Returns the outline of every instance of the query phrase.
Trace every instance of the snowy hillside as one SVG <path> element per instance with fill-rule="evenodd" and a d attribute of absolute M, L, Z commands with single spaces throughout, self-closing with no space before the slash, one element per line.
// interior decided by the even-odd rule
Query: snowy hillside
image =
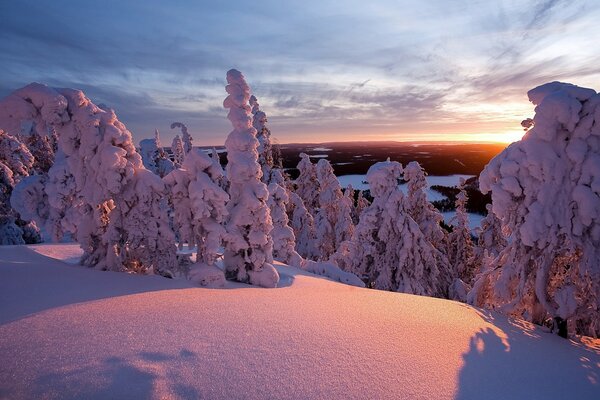
<path fill-rule="evenodd" d="M 230 399 L 236 398 L 349 399 L 381 398 L 398 399 L 600 399 L 600 341 L 583 343 L 565 340 L 525 323 L 510 322 L 506 317 L 450 301 L 346 286 L 278 264 L 281 289 L 262 289 L 232 282 L 226 290 L 198 289 L 186 281 L 94 270 L 73 266 L 38 253 L 73 262 L 79 254 L 75 245 L 46 245 L 33 248 L 22 246 L 0 246 L 0 399 L 63 398 L 105 399 L 109 398 Z"/>

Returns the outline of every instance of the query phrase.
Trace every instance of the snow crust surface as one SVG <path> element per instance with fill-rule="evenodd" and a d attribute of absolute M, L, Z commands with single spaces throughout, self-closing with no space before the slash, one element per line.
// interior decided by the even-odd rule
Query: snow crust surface
<path fill-rule="evenodd" d="M 71 266 L 21 246 L 3 246 L 0 253 L 0 398 L 17 399 L 43 398 L 50 399 L 82 398 L 255 399 L 273 398 L 288 399 L 471 399 L 542 398 L 546 399 L 597 398 L 600 391 L 600 344 L 596 342 L 586 345 L 558 338 L 524 323 L 511 322 L 497 314 L 484 313 L 466 305 L 438 299 L 356 288 L 329 281 L 290 267 L 277 265 L 284 288 L 265 289 L 229 283 L 229 290 L 196 288 L 186 281 L 99 271 Z M 38 246 L 37 252 L 73 258 L 72 245 Z"/>

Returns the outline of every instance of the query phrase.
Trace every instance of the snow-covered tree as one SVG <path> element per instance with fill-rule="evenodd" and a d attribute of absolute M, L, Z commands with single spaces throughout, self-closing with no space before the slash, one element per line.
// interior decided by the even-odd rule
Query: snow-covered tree
<path fill-rule="evenodd" d="M 272 169 L 274 175 L 272 181 L 268 186 L 269 196 L 267 203 L 269 205 L 271 217 L 273 222 L 273 229 L 271 232 L 273 243 L 273 257 L 277 260 L 292 266 L 301 267 L 303 259 L 295 249 L 296 245 L 296 240 L 294 232 L 290 225 L 286 210 L 289 199 L 288 192 L 285 186 L 284 179 L 279 169 Z"/>
<path fill-rule="evenodd" d="M 168 157 L 161 144 L 158 128 L 156 129 L 154 139 L 144 139 L 140 141 L 140 151 L 144 167 L 162 178 L 172 171 L 175 167 L 173 162 Z"/>
<path fill-rule="evenodd" d="M 190 152 L 193 147 L 193 139 L 191 135 L 189 133 L 186 125 L 180 122 L 173 122 L 170 127 L 173 129 L 177 128 L 181 128 L 184 153 L 186 154 Z"/>
<path fill-rule="evenodd" d="M 404 179 L 407 183 L 406 209 L 409 214 L 418 225 L 428 241 L 439 249 L 442 247 L 445 239 L 445 234 L 439 222 L 443 221 L 443 217 L 427 199 L 426 189 L 428 188 L 425 172 L 418 162 L 412 161 L 405 166 L 404 171 Z"/>
<path fill-rule="evenodd" d="M 492 204 L 486 204 L 487 215 L 481 221 L 480 227 L 477 230 L 477 245 L 475 251 L 477 257 L 483 259 L 484 255 L 495 257 L 499 255 L 502 250 L 506 247 L 507 241 L 502 229 L 501 222 L 492 210 Z"/>
<path fill-rule="evenodd" d="M 34 163 L 32 169 L 34 174 L 42 174 L 47 172 L 54 162 L 55 153 L 50 138 L 46 135 L 42 135 L 36 130 L 32 128 L 29 128 L 27 133 L 23 132 L 20 136 L 21 140 L 26 146 L 34 158 Z"/>
<path fill-rule="evenodd" d="M 34 171 L 35 162 L 34 158 L 26 146 L 21 142 L 17 136 L 13 136 L 0 129 L 0 244 L 5 245 L 14 244 L 36 243 L 40 241 L 39 235 L 39 231 L 34 223 L 29 224 L 19 217 L 19 215 L 11 206 L 10 199 L 16 185 L 24 179 L 28 178 L 29 173 Z"/>
<path fill-rule="evenodd" d="M 93 104 L 81 91 L 69 89 L 55 89 L 39 84 L 31 84 L 7 96 L 11 118 L 18 119 L 25 116 L 50 129 L 55 129 L 59 137 L 59 157 L 51 169 L 43 191 L 47 197 L 51 210 L 46 215 L 70 217 L 69 224 L 76 225 L 76 238 L 84 250 L 81 263 L 103 269 L 157 272 L 162 274 L 173 275 L 175 255 L 174 239 L 165 226 L 166 210 L 163 206 L 164 193 L 161 181 L 149 178 L 142 165 L 140 156 L 135 150 L 130 133 L 111 110 L 105 111 Z M 68 200 L 73 203 L 53 211 L 55 205 Z M 31 201 L 26 204 L 39 205 L 39 201 Z M 30 210 L 32 214 L 45 214 L 41 212 Z M 148 232 L 142 239 L 140 232 Z M 35 191 L 21 191 L 21 193 L 34 193 Z"/>
<path fill-rule="evenodd" d="M 183 163 L 185 152 L 184 153 L 183 143 L 179 135 L 176 135 L 172 142 L 171 149 L 173 156 L 173 161 L 175 168 L 180 168 Z"/>
<path fill-rule="evenodd" d="M 354 229 L 351 217 L 352 204 L 350 203 L 348 198 L 343 195 L 339 182 L 334 173 L 330 163 L 326 159 L 321 159 L 317 164 L 317 175 L 320 186 L 319 199 L 319 208 L 316 217 L 316 229 L 317 239 L 320 255 L 320 259 L 327 260 L 337 249 L 342 242 L 350 238 Z"/>
<path fill-rule="evenodd" d="M 192 149 L 185 159 L 182 169 L 176 169 L 163 179 L 170 188 L 174 212 L 174 226 L 180 237 L 180 248 L 185 242 L 191 247 L 197 246 L 196 263 L 189 272 L 193 281 L 196 275 L 206 277 L 207 271 L 217 275 L 216 280 L 222 283 L 224 279 L 223 273 L 214 266 L 219 254 L 219 250 L 223 243 L 226 231 L 223 225 L 227 215 L 226 203 L 230 196 L 219 186 L 218 180 L 221 176 L 218 170 L 214 170 L 212 159 L 199 149 Z M 199 284 L 208 283 L 200 280 Z"/>
<path fill-rule="evenodd" d="M 512 144 L 490 162 L 481 174 L 480 185 L 482 192 L 492 192 L 493 211 L 501 221 L 505 232 L 509 235 L 507 247 L 498 255 L 496 268 L 481 273 L 469 297 L 473 303 L 494 308 L 539 323 L 553 319 L 562 335 L 567 336 L 567 325 L 570 331 L 595 336 L 600 334 L 600 96 L 593 90 L 554 81 L 536 88 L 528 92 L 529 99 L 536 107 L 533 125 L 521 140 Z"/>
<path fill-rule="evenodd" d="M 289 198 L 288 209 L 289 220 L 296 239 L 296 250 L 303 258 L 311 260 L 317 260 L 319 257 L 319 252 L 317 247 L 315 226 L 313 216 L 309 213 L 300 197 L 294 191 L 288 191 Z"/>
<path fill-rule="evenodd" d="M 227 173 L 230 183 L 229 219 L 226 224 L 227 234 L 224 258 L 227 278 L 266 287 L 276 287 L 280 277 L 272 264 L 273 243 L 269 234 L 273 228 L 269 209 L 266 203 L 269 194 L 266 185 L 260 181 L 262 172 L 258 160 L 256 129 L 252 127 L 252 121 L 249 104 L 250 88 L 241 72 L 233 69 L 227 72 L 227 83 L 226 90 L 228 95 L 223 104 L 229 110 L 228 117 L 233 126 L 233 131 L 229 133 L 225 143 L 228 158 Z"/>
<path fill-rule="evenodd" d="M 332 257 L 342 269 L 360 275 L 368 286 L 378 289 L 441 297 L 445 296 L 448 284 L 446 274 L 438 266 L 438 252 L 426 239 L 416 223 L 407 213 L 404 197 L 398 186 L 398 179 L 402 172 L 402 166 L 397 162 L 388 160 L 374 164 L 367 173 L 367 178 L 374 201 L 361 215 L 359 223 L 349 241 L 344 242 L 336 254 Z"/>
<path fill-rule="evenodd" d="M 273 168 L 274 164 L 271 141 L 271 133 L 266 124 L 268 120 L 266 114 L 261 110 L 256 97 L 252 95 L 249 100 L 249 102 L 253 116 L 253 120 L 252 125 L 257 131 L 256 137 L 259 143 L 257 150 L 259 155 L 258 160 L 263 173 L 262 180 L 267 185 L 271 183 L 270 179 L 271 177 L 270 170 Z"/>
<path fill-rule="evenodd" d="M 455 279 L 450 290 L 450 298 L 462 301 L 466 301 L 466 296 L 475 275 L 477 261 L 475 257 L 474 245 L 472 240 L 469 223 L 468 215 L 466 210 L 467 198 L 464 179 L 460 179 L 459 192 L 456 198 L 456 214 L 451 221 L 452 227 L 452 231 L 448 236 L 448 247 L 446 252 L 452 273 Z"/>
<path fill-rule="evenodd" d="M 297 166 L 299 173 L 299 175 L 295 182 L 296 186 L 296 192 L 302 199 L 306 208 L 311 215 L 315 216 L 319 206 L 319 197 L 320 187 L 317 175 L 316 166 L 310 161 L 310 157 L 306 153 L 301 153 L 300 156 L 301 159 Z"/>

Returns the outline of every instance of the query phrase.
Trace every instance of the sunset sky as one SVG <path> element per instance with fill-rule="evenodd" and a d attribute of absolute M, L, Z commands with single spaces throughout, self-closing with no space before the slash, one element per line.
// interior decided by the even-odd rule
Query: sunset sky
<path fill-rule="evenodd" d="M 81 88 L 94 102 L 110 105 L 133 133 L 136 143 L 158 128 L 166 146 L 176 133 L 168 128 L 173 120 L 187 123 L 197 145 L 222 144 L 231 128 L 222 105 L 226 70 L 236 68 L 243 72 L 267 115 L 273 135 L 280 143 L 362 140 L 511 141 L 521 137 L 520 121 L 533 115 L 533 106 L 527 101 L 526 90 L 555 79 L 600 90 L 600 24 L 600 1 L 579 1 L 330 1 L 146 1 L 142 2 L 114 1 L 90 2 L 25 0 L 0 2 L 0 98 L 33 80 L 57 87 Z"/>

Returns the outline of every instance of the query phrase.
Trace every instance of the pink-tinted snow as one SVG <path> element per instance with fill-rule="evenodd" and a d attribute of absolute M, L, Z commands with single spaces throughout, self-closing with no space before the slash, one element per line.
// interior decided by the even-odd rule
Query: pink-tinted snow
<path fill-rule="evenodd" d="M 68 265 L 21 246 L 0 246 L 0 399 L 62 398 L 249 399 L 478 399 L 600 399 L 600 347 L 565 340 L 524 323 L 511 322 L 504 317 L 451 301 L 350 287 L 282 266 L 278 266 L 284 288 L 264 289 L 242 285 L 225 290 L 195 288 L 185 281 L 98 271 Z M 61 258 L 61 248 L 66 259 L 75 256 L 72 248 L 57 245 L 37 247 L 37 251 Z"/>

